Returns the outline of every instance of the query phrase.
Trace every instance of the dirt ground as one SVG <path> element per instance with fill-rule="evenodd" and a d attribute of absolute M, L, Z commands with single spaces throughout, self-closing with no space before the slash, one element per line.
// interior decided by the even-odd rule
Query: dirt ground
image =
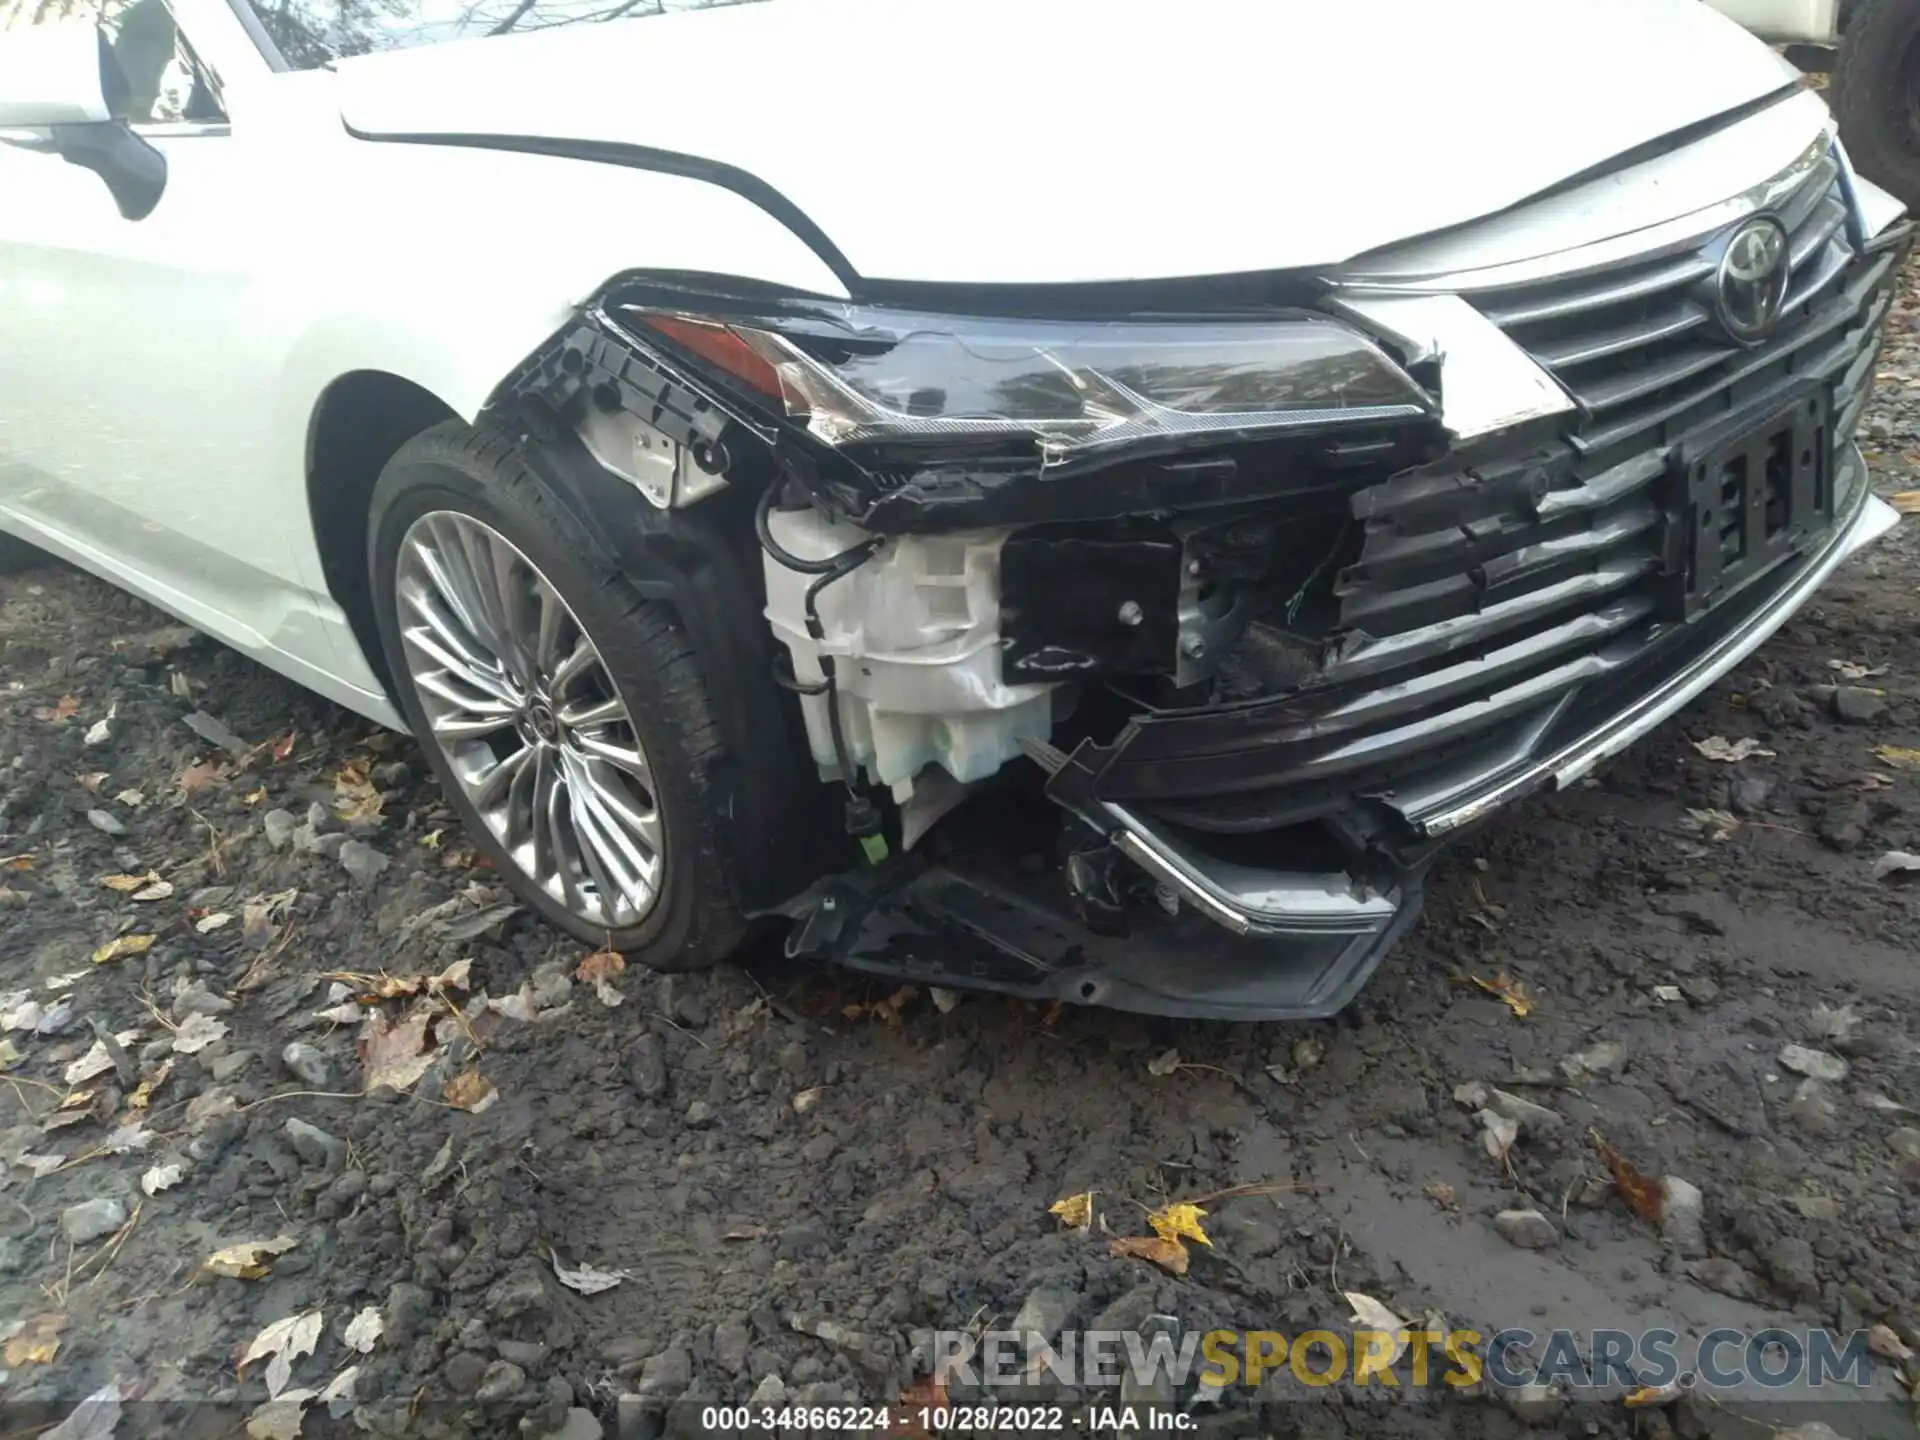
<path fill-rule="evenodd" d="M 62 1435 L 120 1433 L 231 1434 L 266 1400 L 270 1364 L 236 1362 L 265 1326 L 299 1337 L 289 1389 L 320 1392 L 352 1365 L 355 1404 L 308 1402 L 305 1434 L 699 1435 L 703 1403 L 890 1401 L 910 1386 L 922 1332 L 1007 1324 L 1025 1305 L 1069 1329 L 1346 1329 L 1354 1291 L 1406 1317 L 1477 1329 L 1872 1327 L 1920 1344 L 1920 875 L 1875 877 L 1883 852 L 1920 850 L 1920 541 L 1913 522 L 1853 563 L 1752 660 L 1586 786 L 1517 806 L 1442 863 L 1426 916 L 1347 1015 L 1295 1027 L 1175 1023 L 967 996 L 953 1007 L 769 956 L 693 978 L 626 972 L 575 982 L 585 951 L 509 907 L 462 846 L 418 752 L 85 576 L 51 564 L 0 584 L 0 1069 L 0 1434 L 36 1434 L 94 1395 Z M 1912 1433 L 1913 1413 L 1884 1360 L 1870 1389 L 1834 1403 L 1753 1395 L 1629 1409 L 1618 1386 L 1581 1402 L 1490 1386 L 1309 1387 L 1280 1371 L 1258 1389 L 1158 1397 L 1220 1435 L 1761 1435 L 1820 1420 L 1848 1438 Z M 1920 486 L 1920 338 L 1899 310 L 1868 430 L 1881 491 Z M 1265 1191 L 1213 1200 L 1183 1279 L 1108 1250 L 1155 1206 L 1254 1183 Z M 1700 1231 L 1676 1204 L 1654 1225 L 1608 1185 L 1594 1132 L 1642 1171 L 1699 1188 Z M 362 1062 L 353 1010 L 384 978 L 420 988 L 375 1005 L 391 1031 Z M 1048 1206 L 1090 1188 L 1101 1219 L 1088 1234 L 1063 1227 Z M 369 1063 L 420 1075 L 410 1090 L 364 1093 Z M 562 1283 L 555 1264 L 625 1274 L 595 1294 Z M 1505 977 L 1531 999 L 1525 1015 L 1472 981 Z M 255 1433 L 293 1433 L 299 1401 L 253 1420 Z M 1486 1140 L 1500 1112 L 1521 1119 L 1503 1162 Z M 236 1242 L 280 1240 L 215 1268 L 203 1262 Z M 1711 736 L 1747 758 L 1702 755 Z"/>

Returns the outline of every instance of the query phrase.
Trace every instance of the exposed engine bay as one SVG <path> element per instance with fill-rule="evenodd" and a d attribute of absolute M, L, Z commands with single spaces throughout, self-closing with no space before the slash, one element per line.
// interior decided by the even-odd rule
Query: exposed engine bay
<path fill-rule="evenodd" d="M 503 399 L 584 449 L 664 515 L 729 506 L 737 544 L 759 560 L 774 684 L 787 691 L 813 773 L 840 800 L 845 840 L 822 845 L 812 885 L 769 908 L 795 921 L 788 948 L 889 974 L 1173 1014 L 1274 1018 L 1328 1014 L 1344 1005 L 1417 911 L 1423 875 L 1444 838 L 1530 788 L 1567 782 L 1653 725 L 1762 639 L 1867 533 L 1864 469 L 1850 443 L 1897 249 L 1796 254 L 1808 281 L 1787 339 L 1727 352 L 1701 382 L 1644 387 L 1622 366 L 1598 408 L 1561 376 L 1583 413 L 1464 442 L 1443 426 L 1437 357 L 1379 339 L 1281 292 L 1167 318 L 971 317 L 616 282 L 508 385 Z M 1588 327 L 1616 323 L 1606 290 L 1572 304 L 1524 293 L 1511 339 L 1543 365 Z M 1715 502 L 1748 517 L 1737 536 L 1712 517 Z M 1809 218 L 1834 176 L 1801 183 Z"/>

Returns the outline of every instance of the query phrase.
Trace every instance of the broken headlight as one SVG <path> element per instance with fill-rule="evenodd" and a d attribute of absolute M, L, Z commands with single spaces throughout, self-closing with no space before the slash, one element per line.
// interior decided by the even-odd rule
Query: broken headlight
<path fill-rule="evenodd" d="M 850 306 L 817 306 L 749 317 L 630 305 L 620 315 L 722 373 L 755 402 L 835 450 L 878 445 L 1037 446 L 1043 465 L 1199 440 L 1216 443 L 1353 424 L 1416 419 L 1433 414 L 1433 400 L 1375 344 L 1343 324 L 1301 311 L 1241 319 L 1078 321 L 961 317 Z"/>

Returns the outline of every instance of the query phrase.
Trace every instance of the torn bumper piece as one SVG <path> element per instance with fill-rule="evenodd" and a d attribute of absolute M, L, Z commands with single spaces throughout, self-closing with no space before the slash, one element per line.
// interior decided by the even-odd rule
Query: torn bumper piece
<path fill-rule="evenodd" d="M 891 977 L 1173 1016 L 1249 1020 L 1318 1018 L 1336 1013 L 1353 998 L 1419 912 L 1427 869 L 1444 840 L 1511 801 L 1546 786 L 1565 786 L 1651 730 L 1761 645 L 1845 559 L 1897 523 L 1892 509 L 1869 494 L 1858 453 L 1848 446 L 1842 462 L 1844 497 L 1833 530 L 1816 547 L 1677 634 L 1592 696 L 1562 698 L 1468 751 L 1429 752 L 1426 766 L 1377 801 L 1397 823 L 1352 849 L 1356 862 L 1345 871 L 1271 868 L 1220 858 L 1186 830 L 1097 794 L 1102 768 L 1085 745 L 1071 755 L 1031 742 L 1027 753 L 1050 774 L 1047 794 L 1153 881 L 1162 909 L 1124 934 L 1105 934 L 1061 902 L 1057 880 L 1004 864 L 1008 842 L 990 821 L 936 862 L 910 857 L 875 871 L 832 877 L 780 910 L 797 921 L 787 949 Z M 1355 836 L 1351 807 L 1339 823 Z"/>

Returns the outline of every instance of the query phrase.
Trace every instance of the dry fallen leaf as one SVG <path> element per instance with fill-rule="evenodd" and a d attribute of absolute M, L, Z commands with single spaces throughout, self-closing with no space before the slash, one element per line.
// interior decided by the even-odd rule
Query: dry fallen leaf
<path fill-rule="evenodd" d="M 1659 1182 L 1647 1176 L 1611 1146 L 1596 1132 L 1589 1132 L 1596 1152 L 1609 1171 L 1615 1188 L 1642 1219 L 1650 1224 L 1659 1224 L 1664 1202 L 1664 1190 Z"/>
<path fill-rule="evenodd" d="M 384 803 L 378 790 L 369 779 L 369 761 L 356 759 L 347 763 L 335 776 L 335 812 L 342 821 L 350 824 L 370 821 L 379 818 Z"/>
<path fill-rule="evenodd" d="M 1489 1110 L 1481 1110 L 1476 1117 L 1483 1126 L 1483 1144 L 1489 1156 L 1499 1163 L 1507 1163 L 1510 1152 L 1518 1137 L 1519 1125 L 1517 1121 Z"/>
<path fill-rule="evenodd" d="M 273 1322 L 258 1333 L 236 1363 L 236 1376 L 251 1362 L 269 1357 L 266 1379 L 269 1396 L 277 1399 L 290 1382 L 292 1366 L 298 1359 L 313 1353 L 322 1332 L 323 1312 L 316 1308 Z"/>
<path fill-rule="evenodd" d="M 283 739 L 275 743 L 272 748 L 272 757 L 276 762 L 286 760 L 292 753 L 298 737 L 298 733 L 290 731 Z"/>
<path fill-rule="evenodd" d="M 1189 1253 L 1179 1240 L 1157 1236 L 1117 1237 L 1110 1243 L 1110 1254 L 1116 1257 L 1128 1257 L 1146 1260 L 1176 1275 L 1186 1275 L 1189 1265 Z"/>
<path fill-rule="evenodd" d="M 1883 1323 L 1872 1325 L 1868 1333 L 1868 1348 L 1874 1354 L 1886 1359 L 1903 1362 L 1914 1359 L 1914 1352 L 1891 1327 Z"/>
<path fill-rule="evenodd" d="M 197 1053 L 224 1038 L 230 1031 L 225 1023 L 202 1014 L 196 1013 L 187 1016 L 172 1033 L 172 1047 L 175 1052 L 189 1054 Z"/>
<path fill-rule="evenodd" d="M 37 708 L 33 713 L 37 719 L 54 723 L 62 723 L 78 714 L 81 709 L 81 702 L 78 697 L 69 694 L 61 696 L 54 706 Z"/>
<path fill-rule="evenodd" d="M 1190 1239 L 1210 1247 L 1212 1243 L 1202 1229 L 1200 1222 L 1207 1212 L 1195 1204 L 1185 1202 L 1170 1204 L 1149 1213 L 1148 1222 L 1157 1235 L 1168 1240 Z"/>
<path fill-rule="evenodd" d="M 1685 1388 L 1677 1378 L 1660 1385 L 1642 1386 L 1631 1391 L 1623 1397 L 1623 1405 L 1628 1408 L 1657 1408 L 1673 1403 L 1685 1393 Z"/>
<path fill-rule="evenodd" d="M 178 1163 L 169 1163 L 152 1166 L 140 1178 L 140 1186 L 143 1192 L 150 1197 L 179 1183 L 184 1174 L 184 1167 Z"/>
<path fill-rule="evenodd" d="M 1064 1226 L 1085 1232 L 1091 1226 L 1093 1218 L 1093 1191 L 1089 1190 L 1057 1200 L 1049 1208 L 1049 1213 L 1059 1218 Z"/>
<path fill-rule="evenodd" d="M 1828 668 L 1834 671 L 1840 678 L 1851 681 L 1874 677 L 1887 673 L 1891 666 L 1885 664 L 1871 666 L 1845 659 L 1831 658 L 1827 662 Z"/>
<path fill-rule="evenodd" d="M 318 1398 L 317 1393 L 306 1387 L 287 1391 L 278 1397 L 264 1402 L 249 1414 L 245 1424 L 245 1432 L 250 1440 L 299 1440 L 304 1422 L 306 1407 Z"/>
<path fill-rule="evenodd" d="M 0 869 L 18 872 L 32 871 L 35 867 L 35 856 L 29 852 L 0 857 Z"/>
<path fill-rule="evenodd" d="M 33 1318 L 22 1329 L 7 1340 L 4 1347 L 4 1357 L 7 1367 L 16 1368 L 28 1364 L 50 1364 L 60 1349 L 60 1334 L 67 1326 L 67 1316 L 59 1313 L 46 1313 Z"/>
<path fill-rule="evenodd" d="M 865 1016 L 881 1021 L 890 1027 L 898 1027 L 902 1022 L 902 1011 L 917 993 L 915 987 L 905 984 L 885 998 L 869 1003 L 853 1003 L 842 1008 L 842 1015 L 849 1020 L 857 1020 Z"/>
<path fill-rule="evenodd" d="M 196 920 L 194 927 L 197 933 L 205 935 L 216 932 L 231 923 L 233 917 L 229 912 L 219 911 L 207 914 Z"/>
<path fill-rule="evenodd" d="M 1532 1011 L 1533 1001 L 1523 982 L 1512 978 L 1503 970 L 1490 981 L 1475 975 L 1468 976 L 1476 986 L 1504 1002 L 1517 1018 L 1526 1018 Z"/>
<path fill-rule="evenodd" d="M 385 1086 L 404 1091 L 418 1082 L 432 1063 L 433 1053 L 428 1049 L 427 1032 L 432 1016 L 428 1006 L 420 1006 L 397 1023 L 390 1025 L 380 1010 L 368 1010 L 356 1046 L 365 1074 L 365 1088 L 369 1091 Z"/>
<path fill-rule="evenodd" d="M 1443 1180 L 1435 1180 L 1424 1186 L 1424 1193 L 1445 1209 L 1457 1208 L 1457 1192 L 1451 1184 Z"/>
<path fill-rule="evenodd" d="M 1913 769 L 1920 769 L 1920 748 L 1884 745 L 1876 748 L 1873 753 L 1883 762 L 1900 768 Z"/>
<path fill-rule="evenodd" d="M 189 797 L 201 793 L 218 785 L 225 776 L 224 767 L 215 762 L 204 762 L 186 767 L 176 776 L 175 785 L 177 794 L 182 797 Z"/>
<path fill-rule="evenodd" d="M 161 878 L 157 872 L 151 871 L 142 874 L 119 874 L 102 877 L 101 884 L 107 888 L 122 893 L 130 893 L 160 882 Z"/>
<path fill-rule="evenodd" d="M 449 1081 L 442 1093 L 442 1099 L 456 1108 L 473 1113 L 482 1113 L 498 1099 L 498 1091 L 476 1070 L 469 1070 Z"/>
<path fill-rule="evenodd" d="M 1898 873 L 1920 872 L 1920 854 L 1902 851 L 1887 851 L 1874 864 L 1872 874 L 1875 879 L 1883 879 Z"/>
<path fill-rule="evenodd" d="M 1361 1292 L 1341 1292 L 1353 1311 L 1353 1319 L 1359 1327 L 1396 1337 L 1393 1351 L 1385 1363 L 1392 1364 L 1404 1350 L 1409 1342 L 1400 1338 L 1400 1333 L 1411 1329 L 1411 1322 L 1400 1317 L 1377 1299 Z"/>
<path fill-rule="evenodd" d="M 1920 514 L 1920 490 L 1897 492 L 1889 497 L 1889 501 L 1897 511 L 1903 514 Z"/>
<path fill-rule="evenodd" d="M 92 964 L 101 964 L 144 953 L 154 944 L 156 937 L 151 934 L 128 934 L 117 937 L 98 948 L 91 955 Z"/>
<path fill-rule="evenodd" d="M 550 1251 L 551 1266 L 562 1284 L 584 1295 L 597 1294 L 615 1287 L 631 1276 L 629 1270 L 610 1271 L 587 1265 L 574 1268 L 563 1267 L 556 1252 Z"/>
<path fill-rule="evenodd" d="M 624 971 L 626 963 L 623 956 L 615 951 L 608 949 L 594 952 L 585 957 L 575 969 L 574 978 L 581 983 L 590 984 L 610 980 Z"/>
<path fill-rule="evenodd" d="M 343 1342 L 357 1353 L 366 1354 L 371 1352 L 375 1344 L 384 1332 L 384 1322 L 380 1312 L 376 1307 L 368 1306 L 355 1315 L 342 1333 Z"/>
<path fill-rule="evenodd" d="M 1156 1057 L 1148 1063 L 1147 1068 L 1149 1074 L 1158 1078 L 1170 1075 L 1179 1069 L 1181 1062 L 1179 1051 L 1175 1048 L 1170 1048 Z"/>
<path fill-rule="evenodd" d="M 1762 746 L 1760 742 L 1750 737 L 1743 737 L 1737 741 L 1729 742 L 1724 736 L 1714 735 L 1693 743 L 1693 748 L 1705 758 L 1722 763 L 1736 763 L 1753 757 L 1770 758 L 1776 753 Z"/>
<path fill-rule="evenodd" d="M 1733 814 L 1721 809 L 1698 809 L 1688 808 L 1687 813 L 1695 829 L 1705 833 L 1712 842 L 1718 843 L 1727 840 L 1738 830 L 1740 822 Z"/>
<path fill-rule="evenodd" d="M 294 1248 L 296 1241 L 291 1237 L 283 1235 L 269 1240 L 244 1241 L 224 1247 L 202 1261 L 201 1272 L 210 1275 L 251 1280 L 263 1278 L 270 1273 L 269 1259 Z"/>

